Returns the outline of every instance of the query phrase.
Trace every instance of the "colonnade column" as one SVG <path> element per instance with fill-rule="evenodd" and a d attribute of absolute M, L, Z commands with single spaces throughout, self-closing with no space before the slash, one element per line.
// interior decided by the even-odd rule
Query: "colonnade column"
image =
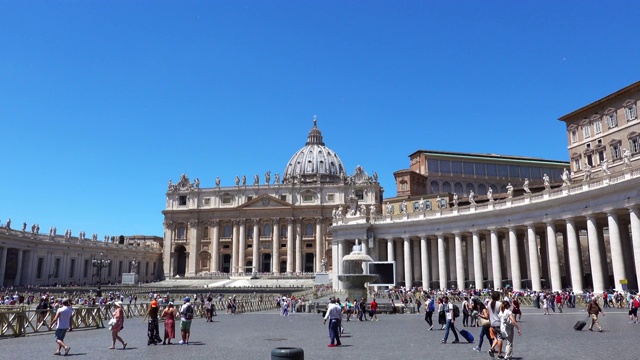
<path fill-rule="evenodd" d="M 197 273 L 197 268 L 198 238 L 198 222 L 193 220 L 188 222 L 189 230 L 189 250 L 188 265 L 186 270 L 187 276 L 195 276 Z"/>
<path fill-rule="evenodd" d="M 509 227 L 508 231 L 509 233 L 509 237 L 510 255 L 512 284 L 513 290 L 519 291 L 522 290 L 521 278 L 520 261 L 519 256 L 518 241 L 515 227 Z"/>
<path fill-rule="evenodd" d="M 529 255 L 530 271 L 531 282 L 532 286 L 532 290 L 537 291 L 541 291 L 541 286 L 540 269 L 538 255 L 538 249 L 537 245 L 536 240 L 535 228 L 533 224 L 527 224 L 527 235 Z"/>
<path fill-rule="evenodd" d="M 421 271 L 422 277 L 423 289 L 429 289 L 430 275 L 429 267 L 427 241 L 427 237 L 423 235 L 424 236 L 420 236 L 420 249 Z"/>
<path fill-rule="evenodd" d="M 293 222 L 294 222 L 292 218 L 288 218 L 287 221 L 287 255 L 286 270 L 288 274 L 293 273 L 294 268 L 294 236 L 293 231 L 294 233 Z"/>
<path fill-rule="evenodd" d="M 549 263 L 551 282 L 551 287 L 552 291 L 561 291 L 562 289 L 559 259 L 557 245 L 557 241 L 555 227 L 553 223 L 547 223 L 546 226 L 547 248 L 548 248 Z"/>
<path fill-rule="evenodd" d="M 476 230 L 472 233 L 473 249 L 474 266 L 475 286 L 476 289 L 484 289 L 483 282 L 483 278 L 482 257 L 481 248 L 479 234 Z"/>
<path fill-rule="evenodd" d="M 4 247 L 0 248 L 0 287 L 4 287 L 4 282 L 6 263 L 7 251 L 7 247 Z"/>
<path fill-rule="evenodd" d="M 567 245 L 569 257 L 569 261 L 571 276 L 571 287 L 577 292 L 583 293 L 583 278 L 581 262 L 580 251 L 575 221 L 574 219 L 566 219 L 567 239 Z"/>
<path fill-rule="evenodd" d="M 238 271 L 237 267 L 238 259 L 238 246 L 239 248 L 238 239 L 239 235 L 238 234 L 239 230 L 238 225 L 238 221 L 234 219 L 233 223 L 232 234 L 232 249 L 231 264 L 230 271 L 232 274 Z"/>
<path fill-rule="evenodd" d="M 599 244 L 597 230 L 596 219 L 594 215 L 591 214 L 587 216 L 587 230 L 589 249 L 589 253 L 591 269 L 591 273 L 593 284 L 593 293 L 602 293 L 604 290 L 604 281 L 601 261 L 601 257 Z"/>
<path fill-rule="evenodd" d="M 296 266 L 296 270 L 295 268 L 296 273 L 302 273 L 302 230 L 302 223 L 301 219 L 297 219 L 295 229 L 296 227 L 295 242 L 296 256 L 295 260 Z M 333 263 L 333 257 L 338 255 L 335 251 L 337 249 L 332 246 L 332 260 L 332 264 L 334 271 L 334 276 L 336 276 L 336 272 L 338 268 L 336 264 Z M 336 279 L 335 285 L 338 284 Z"/>
<path fill-rule="evenodd" d="M 640 288 L 640 211 L 636 208 L 629 208 L 630 218 L 631 232 L 633 251 L 635 264 L 635 268 L 637 276 L 637 286 L 639 286 L 635 288 Z"/>
<path fill-rule="evenodd" d="M 252 272 L 256 274 L 259 270 L 260 259 L 260 255 L 259 251 L 260 249 L 259 230 L 259 219 L 253 219 L 253 223 L 252 250 Z"/>
<path fill-rule="evenodd" d="M 618 222 L 618 218 L 615 212 L 611 211 L 607 213 L 610 246 L 611 250 L 611 255 L 614 279 L 616 289 L 621 292 L 623 291 L 620 280 L 627 278 L 622 247 Z"/>
<path fill-rule="evenodd" d="M 245 273 L 246 271 L 245 267 L 246 263 L 245 264 L 246 258 L 246 227 L 245 220 L 239 220 L 239 240 L 238 263 L 238 273 Z"/>
<path fill-rule="evenodd" d="M 442 289 L 447 289 L 447 276 L 446 257 L 446 253 L 444 239 L 444 234 L 437 234 L 438 248 L 438 256 L 439 278 L 439 283 L 440 281 L 439 288 Z"/>
<path fill-rule="evenodd" d="M 272 273 L 280 273 L 280 263 L 279 259 L 280 247 L 280 230 L 279 219 L 275 218 L 273 221 L 272 245 L 273 249 L 272 262 Z"/>
<path fill-rule="evenodd" d="M 342 274 L 342 260 L 344 256 L 344 247 L 345 249 L 344 241 L 340 241 L 337 246 L 338 248 L 338 258 L 337 262 L 338 268 L 338 274 Z M 339 282 L 339 288 L 343 290 L 343 286 L 341 282 Z"/>
<path fill-rule="evenodd" d="M 410 289 L 413 283 L 412 272 L 411 249 L 411 240 L 409 236 L 403 236 L 404 244 L 403 254 L 404 256 L 405 288 Z"/>
<path fill-rule="evenodd" d="M 501 288 L 502 286 L 502 273 L 501 268 L 500 247 L 499 243 L 498 236 L 496 229 L 490 229 L 490 235 L 492 260 L 493 284 L 494 289 Z"/>
<path fill-rule="evenodd" d="M 462 241 L 460 233 L 454 233 L 455 251 L 455 256 L 456 274 L 457 286 L 460 291 L 465 288 L 464 284 L 465 278 L 464 267 L 464 263 L 462 249 Z"/>
<path fill-rule="evenodd" d="M 333 289 L 339 289 L 339 282 L 338 278 L 339 272 L 339 268 L 338 261 L 339 263 L 338 246 L 337 242 L 334 238 L 331 245 L 332 249 L 332 279 Z M 299 262 L 296 259 L 296 272 L 299 272 L 298 269 Z M 298 251 L 298 257 L 300 257 L 300 253 Z"/>
<path fill-rule="evenodd" d="M 322 218 L 315 219 L 316 223 L 315 238 L 316 236 L 316 246 L 315 267 L 316 272 L 320 271 L 323 257 L 324 259 L 324 253 L 322 223 Z"/>
<path fill-rule="evenodd" d="M 211 255 L 212 256 L 211 263 L 211 267 L 213 272 L 220 272 L 219 261 L 219 247 L 220 237 L 219 228 L 220 224 L 219 220 L 214 220 L 213 225 L 213 239 Z"/>

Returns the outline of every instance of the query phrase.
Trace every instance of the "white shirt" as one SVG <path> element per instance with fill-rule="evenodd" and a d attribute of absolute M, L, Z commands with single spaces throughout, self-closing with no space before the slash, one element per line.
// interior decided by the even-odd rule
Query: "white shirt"
<path fill-rule="evenodd" d="M 452 316 L 453 306 L 451 303 L 446 303 L 448 304 L 443 304 L 444 306 L 444 308 L 443 308 L 445 312 L 446 320 L 452 320 Z"/>
<path fill-rule="evenodd" d="M 500 301 L 496 301 L 495 304 L 495 312 L 491 307 L 491 301 L 487 306 L 487 307 L 489 314 L 489 318 L 492 327 L 499 327 L 501 323 L 499 315 L 500 311 L 500 308 L 502 303 Z"/>
<path fill-rule="evenodd" d="M 69 329 L 70 325 L 70 321 L 72 313 L 72 308 L 68 306 L 61 306 L 57 311 L 58 316 L 57 323 L 57 329 Z"/>
<path fill-rule="evenodd" d="M 342 310 L 339 304 L 334 303 L 330 303 L 328 306 L 325 317 L 324 318 L 325 320 L 330 319 L 341 319 L 342 315 L 341 316 Z"/>
<path fill-rule="evenodd" d="M 184 317 L 185 309 L 188 307 L 186 306 L 191 306 L 190 303 L 184 303 L 181 308 L 180 311 L 181 317 L 181 321 L 189 321 Z"/>

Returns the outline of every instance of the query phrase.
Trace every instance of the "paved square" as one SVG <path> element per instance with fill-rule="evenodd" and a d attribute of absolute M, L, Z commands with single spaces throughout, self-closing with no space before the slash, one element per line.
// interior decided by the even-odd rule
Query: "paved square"
<path fill-rule="evenodd" d="M 490 358 L 486 352 L 489 346 L 485 340 L 482 353 L 473 352 L 471 344 L 440 344 L 444 332 L 437 330 L 429 331 L 422 315 L 413 314 L 391 315 L 380 315 L 380 322 L 343 321 L 346 332 L 342 340 L 344 347 L 328 348 L 328 332 L 319 314 L 295 313 L 288 317 L 283 317 L 272 311 L 231 316 L 220 312 L 213 323 L 205 323 L 203 319 L 194 319 L 191 340 L 189 346 L 146 346 L 146 325 L 140 317 L 125 319 L 125 327 L 121 334 L 128 345 L 126 350 L 108 350 L 111 340 L 108 329 L 92 330 L 77 330 L 67 334 L 66 340 L 71 347 L 69 357 L 77 359 L 115 358 L 120 359 L 148 358 L 163 359 L 192 359 L 207 358 L 237 360 L 244 359 L 270 359 L 271 349 L 278 347 L 300 347 L 305 351 L 305 359 L 360 359 L 419 358 L 478 359 Z M 618 309 L 607 312 L 601 323 L 605 329 L 603 333 L 584 331 L 575 333 L 573 326 L 575 322 L 587 316 L 582 309 L 566 309 L 564 314 L 555 313 L 545 317 L 540 310 L 525 308 L 522 323 L 523 335 L 515 339 L 514 358 L 523 359 L 593 359 L 614 357 L 618 359 L 638 359 L 636 343 L 640 333 L 640 324 L 629 324 L 626 310 Z M 4 359 L 57 358 L 53 354 L 56 347 L 52 332 L 18 338 L 3 338 L 0 342 Z M 468 328 L 477 339 L 478 328 Z M 454 341 L 451 333 L 449 342 Z"/>

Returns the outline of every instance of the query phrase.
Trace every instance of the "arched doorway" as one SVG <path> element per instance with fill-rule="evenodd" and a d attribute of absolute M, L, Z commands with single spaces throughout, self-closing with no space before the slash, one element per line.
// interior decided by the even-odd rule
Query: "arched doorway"
<path fill-rule="evenodd" d="M 184 277 L 186 273 L 186 267 L 187 263 L 186 258 L 186 249 L 183 245 L 178 245 L 174 250 L 176 258 L 174 273 L 174 275 L 178 275 L 182 277 Z"/>

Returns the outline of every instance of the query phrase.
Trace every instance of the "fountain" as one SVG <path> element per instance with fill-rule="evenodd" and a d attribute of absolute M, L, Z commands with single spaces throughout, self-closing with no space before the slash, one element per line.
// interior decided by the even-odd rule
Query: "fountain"
<path fill-rule="evenodd" d="M 362 245 L 360 245 L 359 240 L 356 240 L 356 244 L 354 245 L 350 254 L 343 257 L 342 262 L 342 274 L 338 275 L 338 279 L 343 282 L 347 295 L 351 299 L 361 299 L 367 297 L 367 291 L 365 284 L 377 279 L 378 275 L 365 273 L 364 263 L 374 261 L 371 257 L 362 252 Z"/>

